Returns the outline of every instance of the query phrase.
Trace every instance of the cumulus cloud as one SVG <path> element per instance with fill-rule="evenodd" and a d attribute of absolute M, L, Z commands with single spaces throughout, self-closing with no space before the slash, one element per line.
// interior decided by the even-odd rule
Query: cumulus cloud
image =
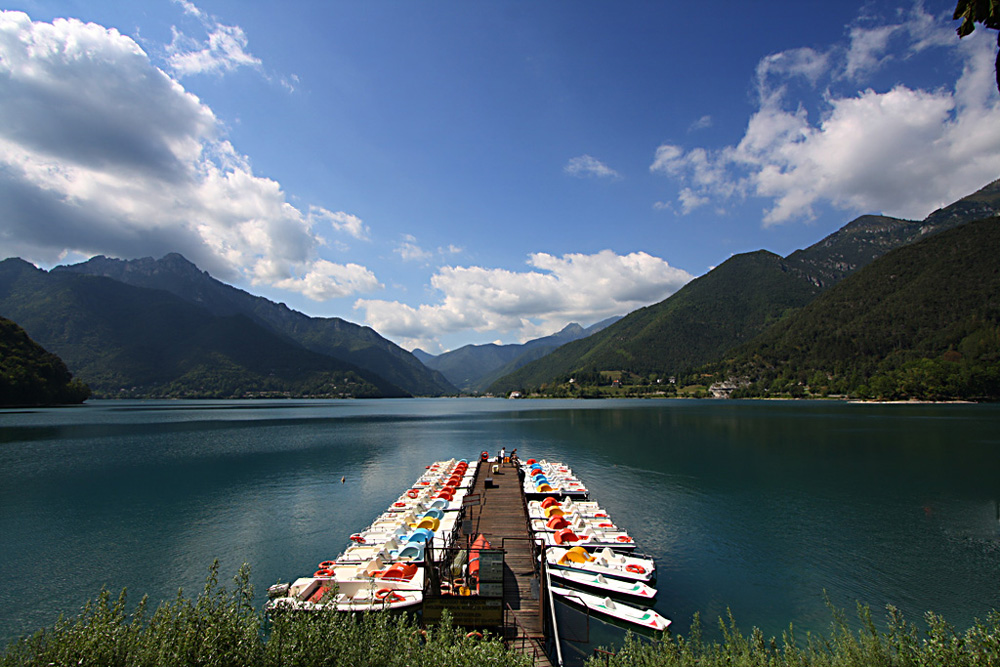
<path fill-rule="evenodd" d="M 943 17 L 930 17 L 919 4 L 897 21 L 877 25 L 869 17 L 851 28 L 848 42 L 823 51 L 796 49 L 767 56 L 758 63 L 755 74 L 758 109 L 749 119 L 744 136 L 737 144 L 714 150 L 664 144 L 656 149 L 650 170 L 667 176 L 680 185 L 678 202 L 681 215 L 710 202 L 740 201 L 749 196 L 761 197 L 770 202 L 762 217 L 764 226 L 814 218 L 818 205 L 830 205 L 852 213 L 878 212 L 917 220 L 1000 176 L 1000 100 L 992 83 L 994 47 L 988 39 L 957 40 Z M 887 90 L 855 87 L 894 60 L 909 58 L 933 47 L 950 49 L 942 58 L 957 56 L 963 63 L 962 74 L 951 88 L 924 90 L 899 83 Z M 810 117 L 809 99 L 820 98 L 820 113 Z M 804 85 L 811 95 L 797 94 Z M 846 82 L 856 86 L 842 93 Z"/>
<path fill-rule="evenodd" d="M 359 240 L 368 240 L 370 231 L 360 218 L 354 215 L 342 211 L 332 212 L 317 206 L 310 206 L 309 211 L 310 222 L 317 222 L 322 221 L 330 224 L 334 230 L 345 233 Z"/>
<path fill-rule="evenodd" d="M 424 261 L 428 260 L 432 257 L 432 253 L 424 249 L 417 244 L 417 238 L 407 233 L 396 247 L 395 252 L 405 261 Z"/>
<path fill-rule="evenodd" d="M 318 258 L 317 250 L 327 242 L 316 230 L 322 221 L 332 225 L 331 232 L 362 238 L 368 233 L 362 221 L 350 214 L 311 207 L 306 214 L 288 202 L 278 182 L 253 175 L 248 160 L 220 135 L 219 123 L 210 108 L 150 62 L 146 54 L 131 38 L 96 24 L 60 19 L 52 23 L 34 22 L 23 12 L 0 12 L 0 201 L 4 201 L 4 214 L 0 219 L 0 241 L 6 251 L 45 265 L 66 256 L 110 255 L 129 258 L 178 251 L 219 277 L 295 289 L 315 299 L 376 290 L 379 282 L 363 267 L 334 265 Z"/>
<path fill-rule="evenodd" d="M 621 255 L 605 250 L 595 254 L 568 254 L 560 257 L 544 253 L 531 254 L 528 263 L 532 270 L 522 272 L 478 267 L 443 267 L 432 277 L 431 285 L 442 294 L 441 303 L 413 306 L 393 301 L 358 299 L 354 308 L 365 311 L 367 324 L 409 348 L 435 349 L 438 336 L 465 330 L 502 332 L 523 340 L 553 333 L 572 321 L 593 322 L 615 315 L 621 315 L 667 297 L 694 277 L 685 271 L 672 267 L 664 260 L 642 252 Z"/>
<path fill-rule="evenodd" d="M 324 260 L 318 260 L 311 266 L 309 271 L 300 277 L 289 277 L 274 282 L 275 287 L 301 293 L 308 297 L 318 301 L 347 296 L 354 294 L 372 292 L 384 288 L 372 271 L 362 266 L 352 263 L 341 265 Z"/>
<path fill-rule="evenodd" d="M 599 160 L 589 155 L 585 154 L 577 157 L 571 158 L 564 168 L 565 172 L 571 175 L 582 178 L 590 177 L 615 179 L 620 178 L 620 174 Z"/>
<path fill-rule="evenodd" d="M 185 13 L 198 19 L 208 36 L 203 40 L 197 40 L 186 35 L 175 27 L 173 29 L 173 40 L 167 48 L 167 64 L 176 77 L 207 73 L 219 74 L 233 71 L 241 67 L 259 68 L 262 62 L 248 51 L 248 40 L 241 27 L 222 24 L 214 17 L 207 14 L 187 0 L 174 0 L 184 8 Z"/>

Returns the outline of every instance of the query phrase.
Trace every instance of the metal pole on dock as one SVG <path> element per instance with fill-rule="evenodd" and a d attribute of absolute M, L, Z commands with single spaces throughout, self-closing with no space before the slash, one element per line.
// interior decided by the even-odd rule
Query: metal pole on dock
<path fill-rule="evenodd" d="M 561 649 L 561 643 L 558 630 L 558 625 L 554 601 L 554 597 L 551 591 L 551 584 L 545 556 L 545 545 L 542 545 L 542 551 L 541 570 L 543 574 L 544 588 L 547 595 L 549 609 L 550 609 L 554 643 L 555 644 L 557 663 L 558 667 L 563 667 L 563 659 Z"/>

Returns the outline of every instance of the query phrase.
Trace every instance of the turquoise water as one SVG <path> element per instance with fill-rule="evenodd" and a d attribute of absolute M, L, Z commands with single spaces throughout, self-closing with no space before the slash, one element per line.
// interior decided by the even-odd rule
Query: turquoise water
<path fill-rule="evenodd" d="M 564 460 L 586 481 L 593 495 L 659 564 L 657 608 L 683 633 L 696 611 L 709 621 L 731 609 L 740 625 L 779 635 L 794 620 L 797 632 L 825 631 L 831 619 L 823 597 L 851 611 L 858 600 L 879 611 L 890 602 L 915 621 L 930 609 L 962 628 L 1000 605 L 1000 405 L 885 406 L 816 402 L 667 401 L 516 401 L 472 399 L 372 401 L 100 402 L 60 410 L 0 411 L 0 643 L 53 623 L 60 613 L 74 614 L 104 586 L 117 593 L 125 586 L 134 602 L 145 592 L 155 601 L 198 592 L 214 558 L 229 576 L 248 561 L 259 593 L 275 581 L 313 572 L 316 563 L 339 554 L 351 533 L 365 526 L 434 460 L 516 447 L 520 456 Z M 591 622 L 591 641 L 614 641 L 617 632 Z"/>

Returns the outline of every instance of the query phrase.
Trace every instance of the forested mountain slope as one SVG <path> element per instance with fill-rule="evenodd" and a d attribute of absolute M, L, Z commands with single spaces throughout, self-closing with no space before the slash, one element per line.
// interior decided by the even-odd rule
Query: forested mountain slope
<path fill-rule="evenodd" d="M 35 341 L 59 355 L 76 375 L 99 396 L 190 397 L 237 397 L 259 395 L 326 396 L 406 396 L 406 392 L 378 376 L 331 357 L 311 352 L 265 329 L 243 315 L 217 316 L 166 291 L 131 286 L 111 279 L 68 272 L 45 272 L 17 258 L 0 262 L 0 313 L 21 325 Z"/>
<path fill-rule="evenodd" d="M 410 353 L 384 338 L 369 327 L 364 327 L 339 318 L 314 318 L 262 297 L 253 295 L 217 280 L 178 254 L 172 253 L 160 259 L 117 260 L 100 256 L 76 265 L 56 267 L 52 272 L 66 272 L 107 277 L 133 286 L 165 290 L 218 316 L 243 315 L 274 335 L 287 338 L 308 350 L 337 359 L 381 377 L 411 394 L 434 396 L 458 391 L 440 374 L 428 369 Z"/>
<path fill-rule="evenodd" d="M 836 393 L 881 398 L 1000 398 L 1000 218 L 995 217 L 969 223 L 893 251 L 843 281 L 748 344 L 735 349 L 724 366 L 725 374 L 744 386 L 735 395 L 765 395 L 801 387 L 817 393 Z"/>
<path fill-rule="evenodd" d="M 34 342 L 22 328 L 8 319 L 0 317 L 0 406 L 25 406 L 71 404 L 80 403 L 89 398 L 90 390 L 86 385 L 74 379 L 63 361 Z"/>

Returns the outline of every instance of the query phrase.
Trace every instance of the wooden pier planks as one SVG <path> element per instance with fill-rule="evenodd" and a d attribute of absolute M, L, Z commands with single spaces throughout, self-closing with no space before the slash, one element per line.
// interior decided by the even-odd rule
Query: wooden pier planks
<path fill-rule="evenodd" d="M 491 475 L 493 461 L 480 461 L 474 493 L 479 494 L 481 504 L 469 510 L 476 532 L 484 534 L 492 546 L 505 549 L 504 590 L 505 609 L 509 607 L 508 622 L 516 626 L 509 630 L 508 643 L 516 649 L 535 657 L 535 664 L 542 667 L 552 667 L 545 650 L 544 625 L 540 610 L 539 588 L 532 551 L 525 506 L 518 469 L 511 465 L 501 466 Z M 487 485 L 489 477 L 493 482 Z"/>

